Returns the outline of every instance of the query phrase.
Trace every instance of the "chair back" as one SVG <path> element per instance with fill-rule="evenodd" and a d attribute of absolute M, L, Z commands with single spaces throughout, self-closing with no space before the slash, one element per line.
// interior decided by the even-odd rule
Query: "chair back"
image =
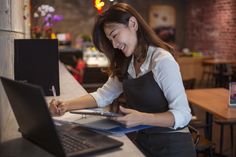
<path fill-rule="evenodd" d="M 195 86 L 196 79 L 194 78 L 189 79 L 183 80 L 183 84 L 186 90 L 187 89 L 193 89 Z"/>
<path fill-rule="evenodd" d="M 199 142 L 200 138 L 200 134 L 198 130 L 192 126 L 190 125 L 188 125 L 188 127 L 192 136 L 193 142 L 195 146 L 196 149 L 197 147 L 197 146 Z"/>

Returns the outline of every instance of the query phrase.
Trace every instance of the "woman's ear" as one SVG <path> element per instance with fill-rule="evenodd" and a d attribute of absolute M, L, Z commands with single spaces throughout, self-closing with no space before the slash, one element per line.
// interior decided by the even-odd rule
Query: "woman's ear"
<path fill-rule="evenodd" d="M 131 16 L 129 20 L 128 26 L 130 26 L 128 27 L 136 31 L 138 30 L 138 24 L 137 19 L 133 16 Z"/>

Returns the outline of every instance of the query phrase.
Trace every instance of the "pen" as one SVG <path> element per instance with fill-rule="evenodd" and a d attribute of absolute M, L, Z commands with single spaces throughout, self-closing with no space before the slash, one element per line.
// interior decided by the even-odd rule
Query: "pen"
<path fill-rule="evenodd" d="M 56 92 L 54 84 L 51 89 L 52 93 L 53 93 L 53 97 L 55 98 L 53 98 L 56 102 Z M 60 108 L 59 110 L 57 105 L 56 108 L 57 106 L 57 113 L 61 114 L 60 113 Z"/>
<path fill-rule="evenodd" d="M 53 97 L 56 98 L 56 93 L 55 86 L 53 84 L 51 91 L 52 89 Z"/>

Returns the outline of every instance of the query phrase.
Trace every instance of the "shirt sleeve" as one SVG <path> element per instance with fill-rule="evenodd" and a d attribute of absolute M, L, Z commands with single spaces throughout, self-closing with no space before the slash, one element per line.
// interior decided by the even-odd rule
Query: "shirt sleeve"
<path fill-rule="evenodd" d="M 108 81 L 100 88 L 98 88 L 96 92 L 90 93 L 90 94 L 95 100 L 99 108 L 100 107 L 104 107 L 112 103 L 114 99 L 116 99 L 123 91 L 122 83 L 119 81 L 117 77 L 109 77 Z"/>
<path fill-rule="evenodd" d="M 169 106 L 169 110 L 173 115 L 175 120 L 174 129 L 184 127 L 188 124 L 192 117 L 190 108 L 188 102 L 187 98 L 183 84 L 182 79 L 178 65 L 172 56 L 170 57 L 165 57 L 158 61 L 158 62 L 153 70 L 155 80 L 163 91 L 164 94 L 168 102 Z"/>

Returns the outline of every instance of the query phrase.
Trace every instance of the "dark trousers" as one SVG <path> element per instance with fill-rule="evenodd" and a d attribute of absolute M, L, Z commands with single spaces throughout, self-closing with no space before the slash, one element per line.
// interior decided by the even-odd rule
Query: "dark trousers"
<path fill-rule="evenodd" d="M 148 134 L 144 132 L 139 132 L 136 137 L 136 143 L 140 150 L 148 157 L 196 157 L 196 153 L 190 133 L 178 133 L 180 132 L 172 133 L 164 133 L 152 134 Z"/>

